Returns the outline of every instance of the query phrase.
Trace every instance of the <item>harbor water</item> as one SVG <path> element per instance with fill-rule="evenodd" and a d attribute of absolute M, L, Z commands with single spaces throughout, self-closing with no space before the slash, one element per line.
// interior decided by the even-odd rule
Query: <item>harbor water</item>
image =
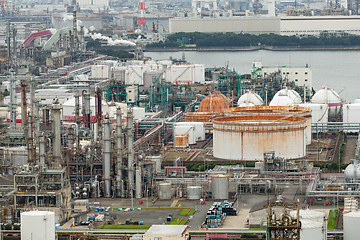
<path fill-rule="evenodd" d="M 264 66 L 282 66 L 301 67 L 307 64 L 312 67 L 312 77 L 313 87 L 316 92 L 324 86 L 333 88 L 347 102 L 351 102 L 360 97 L 360 51 L 278 51 L 259 50 L 255 51 L 203 51 L 199 52 L 193 51 L 185 51 L 185 57 L 188 62 L 204 64 L 207 67 L 224 67 L 228 64 L 229 68 L 233 69 L 242 74 L 250 74 L 253 61 L 262 61 Z M 145 55 L 154 59 L 167 59 L 170 57 L 181 59 L 183 52 L 145 52 Z"/>

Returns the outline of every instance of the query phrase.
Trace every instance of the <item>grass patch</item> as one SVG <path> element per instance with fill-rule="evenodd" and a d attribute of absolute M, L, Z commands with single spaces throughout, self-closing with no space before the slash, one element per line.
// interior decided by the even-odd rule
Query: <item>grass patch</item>
<path fill-rule="evenodd" d="M 148 229 L 152 226 L 150 225 L 125 225 L 119 224 L 115 224 L 113 225 L 104 225 L 100 228 L 103 229 Z"/>
<path fill-rule="evenodd" d="M 181 218 L 175 218 L 168 224 L 171 225 L 185 225 L 187 223 L 188 219 L 186 218 L 185 218 L 181 220 Z"/>
<path fill-rule="evenodd" d="M 182 209 L 180 213 L 178 214 L 181 216 L 190 216 L 194 214 L 196 210 L 197 209 L 190 208 L 186 208 L 188 209 Z"/>
<path fill-rule="evenodd" d="M 329 217 L 327 225 L 328 230 L 329 229 L 335 229 L 337 221 L 336 222 L 338 215 L 338 211 L 340 210 L 336 209 L 334 210 L 330 210 Z"/>

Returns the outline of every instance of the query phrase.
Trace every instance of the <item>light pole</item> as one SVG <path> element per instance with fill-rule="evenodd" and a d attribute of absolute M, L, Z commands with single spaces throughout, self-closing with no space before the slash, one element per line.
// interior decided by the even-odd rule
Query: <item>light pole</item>
<path fill-rule="evenodd" d="M 147 209 L 148 207 L 148 189 L 146 190 L 147 194 Z"/>

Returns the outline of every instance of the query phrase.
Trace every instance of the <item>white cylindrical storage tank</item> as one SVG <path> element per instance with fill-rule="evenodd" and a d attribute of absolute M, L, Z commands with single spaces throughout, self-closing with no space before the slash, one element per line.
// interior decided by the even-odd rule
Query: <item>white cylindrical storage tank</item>
<path fill-rule="evenodd" d="M 75 122 L 75 110 L 74 110 L 76 106 L 75 103 L 75 98 L 71 98 L 62 105 L 63 109 L 62 114 L 62 120 L 65 122 Z M 95 108 L 96 106 L 95 101 L 95 97 L 90 96 L 90 106 L 91 122 L 96 122 L 96 120 L 95 116 L 96 112 Z M 109 106 L 107 102 L 103 100 L 102 101 L 102 114 L 104 118 L 107 114 L 109 114 Z M 83 114 L 82 116 L 83 106 L 83 100 L 81 96 L 79 99 L 79 107 L 80 107 L 79 111 L 80 115 L 80 119 L 83 120 Z"/>
<path fill-rule="evenodd" d="M 215 199 L 228 199 L 228 192 L 229 194 L 228 187 L 229 183 L 228 176 L 226 175 L 214 175 L 216 176 L 212 176 L 212 198 Z"/>
<path fill-rule="evenodd" d="M 300 107 L 310 108 L 312 112 L 312 117 L 311 122 L 314 123 L 319 123 L 319 124 L 328 122 L 328 108 L 327 104 L 321 104 L 309 103 L 305 103 L 303 104 L 299 104 L 299 108 Z"/>
<path fill-rule="evenodd" d="M 360 227 L 359 229 L 360 223 L 360 211 L 352 211 L 354 212 L 350 212 L 343 215 L 343 229 L 344 239 L 347 240 L 358 240 L 360 235 Z"/>
<path fill-rule="evenodd" d="M 205 124 L 202 122 L 178 122 L 174 124 L 176 127 L 181 126 L 195 127 L 194 128 L 195 134 L 194 139 L 195 137 L 195 141 L 204 141 L 205 139 Z"/>
<path fill-rule="evenodd" d="M 187 199 L 192 200 L 199 200 L 201 198 L 202 194 L 202 190 L 201 186 L 187 186 Z"/>
<path fill-rule="evenodd" d="M 306 119 L 305 140 L 307 145 L 311 144 L 312 136 L 312 126 L 311 124 L 312 116 L 311 114 L 312 112 L 310 108 L 301 107 L 283 106 L 251 106 L 249 107 L 239 107 L 229 108 L 224 111 L 225 116 L 264 116 L 268 115 L 277 116 L 297 116 L 302 117 Z"/>
<path fill-rule="evenodd" d="M 343 122 L 348 123 L 359 123 L 360 115 L 360 103 L 355 103 L 351 104 L 345 104 L 343 107 Z M 353 132 L 359 132 L 359 129 L 353 129 L 355 130 L 350 130 Z"/>
<path fill-rule="evenodd" d="M 248 91 L 240 97 L 237 103 L 238 106 L 240 106 L 244 104 L 245 103 L 252 104 L 256 106 L 261 106 L 265 103 L 263 103 L 263 99 L 256 93 L 250 90 L 251 91 Z"/>
<path fill-rule="evenodd" d="M 189 143 L 188 141 L 189 144 L 194 144 L 196 143 L 195 136 L 195 128 L 194 126 L 174 125 L 173 133 L 175 139 L 175 135 L 176 136 L 187 134 L 189 135 L 188 139 Z"/>
<path fill-rule="evenodd" d="M 323 212 L 316 211 L 308 209 L 300 209 L 299 211 L 299 215 L 300 219 L 308 219 L 312 221 L 315 221 L 323 223 L 325 221 L 324 219 L 326 214 Z M 296 211 L 292 211 L 289 213 L 292 218 L 296 218 L 297 216 L 297 211 L 295 210 Z"/>
<path fill-rule="evenodd" d="M 315 221 L 312 221 L 308 219 L 303 219 L 299 221 L 301 221 L 300 240 L 324 240 L 326 235 L 326 233 L 324 233 L 323 227 L 323 223 Z"/>
<path fill-rule="evenodd" d="M 55 239 L 55 217 L 54 212 L 40 211 L 33 211 L 29 212 L 21 212 L 21 239 L 24 240 L 33 239 L 40 240 L 44 240 Z"/>
<path fill-rule="evenodd" d="M 159 186 L 159 199 L 163 200 L 170 199 L 171 199 L 172 196 L 171 183 L 160 183 Z"/>
<path fill-rule="evenodd" d="M 305 139 L 306 119 L 301 117 L 288 116 L 290 117 L 265 115 L 263 116 L 236 116 L 216 118 L 213 122 L 213 154 L 215 158 L 238 160 L 263 160 L 265 151 L 275 151 L 275 156 L 290 159 L 300 158 L 306 156 L 306 143 Z"/>

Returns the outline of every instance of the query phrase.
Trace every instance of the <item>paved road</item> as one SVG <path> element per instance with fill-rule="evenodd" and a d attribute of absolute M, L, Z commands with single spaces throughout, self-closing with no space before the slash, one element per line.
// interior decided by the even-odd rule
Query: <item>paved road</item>
<path fill-rule="evenodd" d="M 355 151 L 357 139 L 357 136 L 347 136 L 346 144 L 345 147 L 344 154 L 342 158 L 342 162 L 345 163 L 350 163 L 351 158 L 352 159 L 355 159 Z"/>

